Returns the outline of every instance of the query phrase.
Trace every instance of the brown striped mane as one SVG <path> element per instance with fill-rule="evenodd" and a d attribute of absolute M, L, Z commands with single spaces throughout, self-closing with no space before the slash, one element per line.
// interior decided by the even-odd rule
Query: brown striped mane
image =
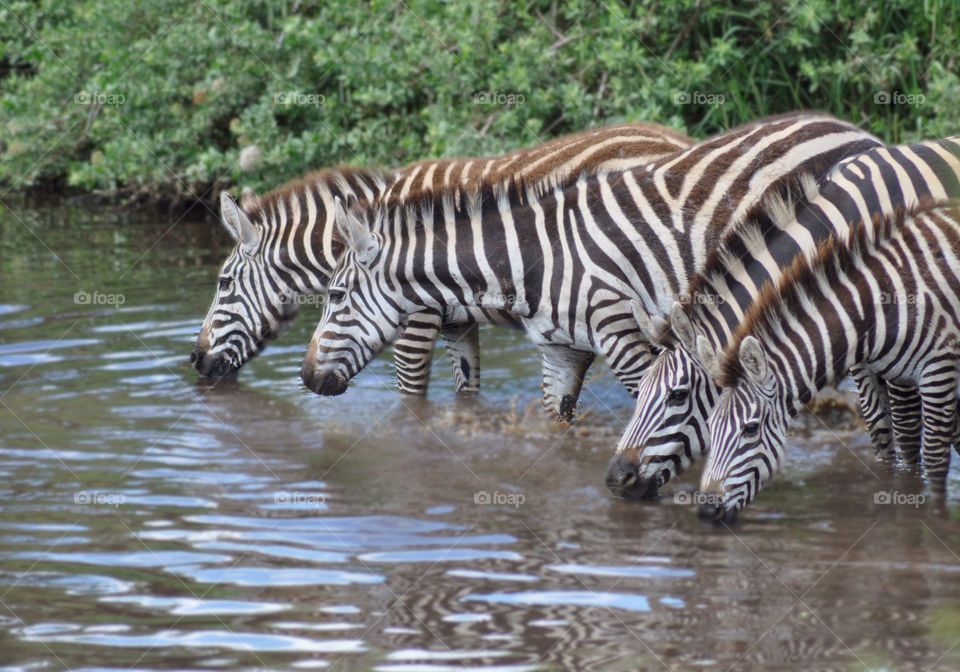
<path fill-rule="evenodd" d="M 842 273 L 843 269 L 852 268 L 863 255 L 889 239 L 916 214 L 938 205 L 929 199 L 924 199 L 918 204 L 909 208 L 898 208 L 892 213 L 876 214 L 869 225 L 862 219 L 850 227 L 849 237 L 846 242 L 834 236 L 822 241 L 811 254 L 799 254 L 783 273 L 777 284 L 766 284 L 750 306 L 721 357 L 722 365 L 717 382 L 722 387 L 735 386 L 745 373 L 739 357 L 740 346 L 745 336 L 752 335 L 763 341 L 763 332 L 777 329 L 786 315 L 797 312 L 807 294 L 807 288 L 826 272 Z"/>
<path fill-rule="evenodd" d="M 819 192 L 815 179 L 807 172 L 792 177 L 776 191 L 770 194 L 747 212 L 740 223 L 729 230 L 717 246 L 708 253 L 703 269 L 692 278 L 688 286 L 686 297 L 698 297 L 711 295 L 718 289 L 726 289 L 731 263 L 752 254 L 758 247 L 765 247 L 764 233 L 773 228 L 781 228 L 793 218 L 799 202 L 815 200 Z M 683 308 L 692 323 L 696 324 L 704 319 L 703 313 L 712 304 L 693 300 Z M 670 322 L 662 326 L 663 331 L 670 331 Z"/>
<path fill-rule="evenodd" d="M 385 183 L 393 175 L 390 171 L 379 168 L 369 168 L 351 165 L 339 165 L 332 167 L 313 171 L 280 186 L 259 197 L 255 197 L 249 206 L 242 200 L 241 205 L 248 216 L 255 222 L 262 222 L 263 218 L 277 210 L 277 204 L 281 201 L 288 202 L 291 196 L 297 196 L 302 203 L 307 190 L 313 192 L 317 183 L 326 183 L 336 191 L 338 185 L 355 184 L 360 180 L 369 184 Z"/>
<path fill-rule="evenodd" d="M 685 149 L 694 143 L 692 139 L 662 125 L 647 123 L 635 123 L 610 126 L 563 136 L 531 147 L 492 157 L 429 159 L 410 164 L 398 173 L 381 205 L 388 207 L 421 202 L 448 195 L 471 197 L 493 195 L 511 191 L 522 194 L 531 189 L 540 194 L 553 187 L 570 183 L 584 174 L 594 174 L 622 160 L 651 161 Z M 574 157 L 593 147 L 589 161 L 576 164 L 580 167 L 568 173 L 564 169 Z M 598 149 L 597 144 L 616 138 L 624 140 Z M 410 180 L 406 193 L 401 199 L 399 191 L 405 180 Z M 449 172 L 458 179 L 448 183 L 445 177 Z"/>

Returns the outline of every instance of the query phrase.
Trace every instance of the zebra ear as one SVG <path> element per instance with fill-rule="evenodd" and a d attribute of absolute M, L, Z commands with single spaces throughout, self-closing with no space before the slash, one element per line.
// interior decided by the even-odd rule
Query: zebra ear
<path fill-rule="evenodd" d="M 697 354 L 709 375 L 714 379 L 718 379 L 721 373 L 723 360 L 722 356 L 718 354 L 716 350 L 705 336 L 700 335 L 696 339 L 696 350 Z"/>
<path fill-rule="evenodd" d="M 767 382 L 769 375 L 769 369 L 766 356 L 758 340 L 752 336 L 746 336 L 741 342 L 739 352 L 740 362 L 749 379 L 756 384 L 761 384 Z"/>
<path fill-rule="evenodd" d="M 639 302 L 635 301 L 631 301 L 630 303 L 633 316 L 637 324 L 640 331 L 646 340 L 653 343 L 660 333 L 663 326 L 663 322 L 662 318 L 655 317 L 646 312 Z"/>
<path fill-rule="evenodd" d="M 259 240 L 259 235 L 257 229 L 247 216 L 237 205 L 228 192 L 222 191 L 220 195 L 221 218 L 230 235 L 239 243 L 249 250 L 255 249 Z"/>
<path fill-rule="evenodd" d="M 367 263 L 373 259 L 379 250 L 379 244 L 367 225 L 363 222 L 351 211 L 346 210 L 340 198 L 335 197 L 335 224 L 338 232 L 345 245 L 355 253 L 360 263 Z"/>
<path fill-rule="evenodd" d="M 693 352 L 698 349 L 697 337 L 692 323 L 684 310 L 681 302 L 674 302 L 670 314 L 671 329 L 677 338 L 687 351 Z"/>

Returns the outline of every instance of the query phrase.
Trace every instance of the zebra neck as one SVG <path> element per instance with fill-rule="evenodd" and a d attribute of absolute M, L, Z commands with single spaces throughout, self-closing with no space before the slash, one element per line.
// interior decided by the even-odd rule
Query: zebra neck
<path fill-rule="evenodd" d="M 784 402 L 791 417 L 795 417 L 818 392 L 844 378 L 852 365 L 870 359 L 875 342 L 872 310 L 861 310 L 850 295 L 841 290 L 834 293 L 824 289 L 823 279 L 813 291 L 805 291 L 805 301 L 799 302 L 790 297 L 775 310 L 758 336 L 759 340 L 767 345 L 774 378 L 779 381 Z M 873 302 L 872 298 L 860 296 L 857 301 L 866 308 L 865 302 Z M 779 328 L 771 328 L 770 320 L 779 321 Z"/>
<path fill-rule="evenodd" d="M 724 250 L 733 253 L 704 272 L 701 283 L 689 298 L 696 303 L 695 319 L 705 326 L 705 334 L 717 350 L 725 348 L 746 312 L 766 284 L 778 283 L 783 271 L 801 254 L 814 255 L 817 245 L 833 236 L 846 240 L 850 222 L 871 221 L 874 215 L 909 207 L 922 199 L 944 202 L 960 197 L 960 135 L 949 138 L 910 145 L 876 147 L 842 161 L 833 169 L 813 200 L 802 201 L 784 221 L 779 221 L 764 211 L 757 211 L 724 242 Z"/>
<path fill-rule="evenodd" d="M 416 301 L 433 307 L 460 306 L 489 310 L 505 310 L 526 318 L 537 307 L 543 272 L 543 251 L 534 221 L 536 217 L 531 206 L 504 194 L 500 199 L 463 199 L 455 205 L 452 197 L 401 207 L 384 218 L 389 222 L 402 222 L 402 231 L 387 231 L 383 237 L 395 247 L 386 251 L 388 258 L 396 258 L 403 291 Z"/>

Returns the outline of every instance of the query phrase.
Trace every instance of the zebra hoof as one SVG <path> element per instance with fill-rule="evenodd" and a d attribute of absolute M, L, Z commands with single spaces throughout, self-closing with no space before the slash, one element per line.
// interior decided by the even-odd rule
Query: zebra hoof
<path fill-rule="evenodd" d="M 564 395 L 559 406 L 558 415 L 560 421 L 571 423 L 574 417 L 574 413 L 576 405 L 576 399 L 571 395 Z"/>

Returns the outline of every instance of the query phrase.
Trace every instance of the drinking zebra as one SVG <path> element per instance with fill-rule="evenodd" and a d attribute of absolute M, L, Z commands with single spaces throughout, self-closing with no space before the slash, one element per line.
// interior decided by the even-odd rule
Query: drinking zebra
<path fill-rule="evenodd" d="M 670 313 L 670 323 L 654 324 L 648 321 L 643 328 L 664 348 L 640 384 L 634 414 L 621 438 L 607 472 L 607 486 L 618 496 L 633 498 L 656 496 L 659 488 L 705 453 L 709 446 L 707 420 L 720 392 L 697 356 L 697 337 L 703 337 L 712 349 L 724 349 L 750 305 L 765 284 L 776 281 L 798 253 L 809 253 L 829 235 L 846 235 L 849 224 L 930 198 L 937 203 L 960 197 L 960 136 L 907 146 L 874 148 L 845 160 L 832 170 L 818 191 L 815 185 L 794 210 L 772 218 L 765 210 L 731 232 L 687 290 L 684 304 L 675 303 Z M 868 371 L 854 371 L 860 393 L 861 409 L 878 455 L 888 455 L 891 447 L 890 412 L 904 461 L 913 461 L 918 453 L 919 399 L 915 390 L 890 383 L 882 386 Z"/>
<path fill-rule="evenodd" d="M 596 353 L 604 355 L 618 378 L 632 393 L 652 356 L 648 340 L 638 330 L 630 307 L 637 302 L 647 314 L 664 314 L 729 227 L 743 218 L 765 195 L 782 192 L 805 171 L 821 176 L 841 158 L 881 145 L 874 137 L 845 122 L 821 114 L 795 113 L 743 125 L 639 169 L 584 177 L 565 188 L 559 186 L 541 193 L 532 188 L 414 191 L 379 199 L 376 206 L 337 215 L 348 248 L 331 283 L 330 301 L 312 339 L 301 374 L 306 386 L 321 394 L 342 394 L 349 379 L 396 336 L 405 320 L 423 310 L 501 310 L 515 315 L 542 353 L 545 375 L 544 406 L 566 420 L 572 415 L 585 372 Z"/>
<path fill-rule="evenodd" d="M 691 145 L 693 140 L 662 125 L 637 123 L 616 125 L 569 135 L 530 148 L 491 158 L 420 161 L 396 173 L 343 166 L 310 174 L 258 198 L 248 195 L 238 206 L 226 192 L 221 194 L 221 218 L 236 245 L 222 267 L 217 292 L 205 319 L 190 360 L 200 375 L 220 377 L 237 369 L 257 354 L 294 319 L 302 296 L 325 292 L 342 246 L 333 227 L 334 199 L 350 199 L 361 205 L 382 194 L 454 189 L 488 181 L 494 184 L 518 179 L 543 190 L 590 172 L 617 170 L 643 164 Z M 424 311 L 410 320 L 394 348 L 399 390 L 412 394 L 426 393 L 434 347 L 441 325 L 453 365 L 457 391 L 475 390 L 480 380 L 477 336 L 474 319 L 463 311 L 446 317 Z M 483 318 L 517 327 L 515 319 L 504 313 L 490 312 Z"/>
<path fill-rule="evenodd" d="M 703 348 L 709 367 L 715 367 L 722 391 L 709 422 L 712 449 L 701 478 L 701 517 L 729 522 L 777 472 L 783 460 L 788 425 L 816 392 L 844 376 L 855 364 L 884 380 L 918 388 L 922 403 L 923 467 L 934 491 L 944 489 L 956 421 L 960 320 L 960 200 L 945 205 L 922 204 L 914 209 L 859 222 L 853 227 L 846 242 L 835 236 L 822 243 L 810 260 L 801 254 L 777 285 L 762 290 L 722 354 Z"/>

